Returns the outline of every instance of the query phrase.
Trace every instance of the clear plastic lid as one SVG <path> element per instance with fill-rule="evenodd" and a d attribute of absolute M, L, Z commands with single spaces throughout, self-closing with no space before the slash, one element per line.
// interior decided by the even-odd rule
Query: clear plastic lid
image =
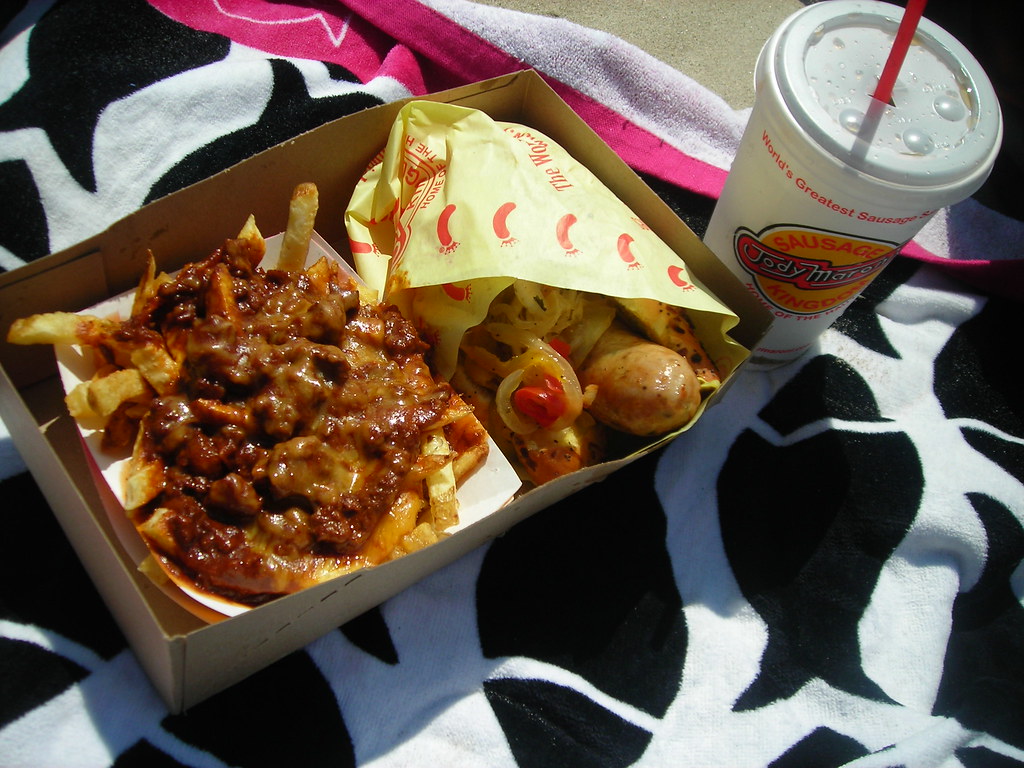
<path fill-rule="evenodd" d="M 963 184 L 977 186 L 987 177 L 1001 141 L 1001 115 L 993 87 L 977 60 L 950 34 L 923 17 L 895 84 L 891 105 L 871 98 L 893 42 L 904 9 L 887 3 L 834 0 L 813 5 L 795 14 L 779 33 L 771 61 L 781 95 L 797 124 L 829 153 L 861 172 L 889 182 L 916 187 L 928 187 Z"/>

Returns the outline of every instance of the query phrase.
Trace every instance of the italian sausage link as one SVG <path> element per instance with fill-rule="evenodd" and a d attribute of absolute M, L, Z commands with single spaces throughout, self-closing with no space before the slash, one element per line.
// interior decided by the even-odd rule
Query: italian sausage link
<path fill-rule="evenodd" d="M 598 392 L 588 410 L 597 420 L 617 429 L 633 434 L 645 436 L 663 434 L 681 427 L 691 420 L 701 400 L 698 379 L 690 363 L 678 353 L 659 344 L 649 342 L 616 323 L 603 334 L 581 367 L 580 382 L 585 387 L 595 384 Z"/>

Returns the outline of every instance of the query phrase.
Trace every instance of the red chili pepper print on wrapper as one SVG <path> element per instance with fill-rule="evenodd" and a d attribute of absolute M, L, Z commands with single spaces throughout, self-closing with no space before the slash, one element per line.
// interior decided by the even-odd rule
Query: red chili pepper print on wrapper
<path fill-rule="evenodd" d="M 569 230 L 577 221 L 577 217 L 571 213 L 567 213 L 559 219 L 556 225 L 556 238 L 559 245 L 563 250 L 567 256 L 574 256 L 580 253 L 574 245 L 571 239 Z"/>
<path fill-rule="evenodd" d="M 464 286 L 459 286 L 452 283 L 444 283 L 441 287 L 447 296 L 455 301 L 469 301 L 472 294 L 472 287 L 470 283 Z"/>
<path fill-rule="evenodd" d="M 457 206 L 453 203 L 449 203 L 442 211 L 438 219 L 436 229 L 438 240 L 440 245 L 439 252 L 443 254 L 447 254 L 452 253 L 458 247 L 460 243 L 454 239 L 450 231 L 451 219 L 456 210 Z"/>
<path fill-rule="evenodd" d="M 685 290 L 693 290 L 695 286 L 686 279 L 686 272 L 682 267 L 675 265 L 670 265 L 667 269 L 667 274 L 671 282 L 675 285 Z"/>
<path fill-rule="evenodd" d="M 492 224 L 494 233 L 501 242 L 501 246 L 509 246 L 516 243 L 517 239 L 512 236 L 508 226 L 507 220 L 509 216 L 516 207 L 516 203 L 510 201 L 500 205 L 493 217 Z"/>
<path fill-rule="evenodd" d="M 631 249 L 631 246 L 634 241 L 633 237 L 626 233 L 624 233 L 619 236 L 617 243 L 617 251 L 620 259 L 628 265 L 627 269 L 641 269 L 643 266 L 636 258 Z"/>

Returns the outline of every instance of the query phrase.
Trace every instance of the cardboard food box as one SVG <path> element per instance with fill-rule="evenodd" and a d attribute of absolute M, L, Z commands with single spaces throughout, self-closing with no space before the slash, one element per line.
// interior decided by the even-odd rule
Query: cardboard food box
<path fill-rule="evenodd" d="M 95 482 L 76 425 L 67 412 L 52 347 L 17 347 L 4 341 L 0 343 L 0 413 L 60 523 L 151 680 L 172 711 L 180 712 L 233 684 L 403 590 L 417 580 L 497 536 L 526 517 L 585 486 L 598 481 L 671 438 L 655 439 L 632 454 L 567 476 L 525 492 L 499 510 L 434 545 L 378 567 L 361 570 L 228 618 L 206 621 L 186 609 L 139 571 L 136 554 L 124 547 L 105 510 L 104 488 Z M 148 248 L 156 255 L 159 268 L 168 271 L 205 256 L 253 213 L 263 232 L 284 231 L 288 211 L 281 202 L 298 181 L 313 181 L 320 189 L 319 233 L 345 257 L 350 257 L 343 215 L 358 179 L 384 144 L 403 102 L 394 102 L 345 117 L 254 156 L 213 177 L 147 205 L 88 240 L 0 276 L 0 339 L 15 318 L 39 312 L 82 310 L 133 287 L 144 268 Z M 750 349 L 769 326 L 767 314 L 675 214 L 535 73 L 526 71 L 424 97 L 482 110 L 495 119 L 526 124 L 551 137 L 588 168 L 686 262 L 690 272 L 741 318 L 731 337 Z M 719 401 L 728 388 L 729 379 L 713 397 Z"/>

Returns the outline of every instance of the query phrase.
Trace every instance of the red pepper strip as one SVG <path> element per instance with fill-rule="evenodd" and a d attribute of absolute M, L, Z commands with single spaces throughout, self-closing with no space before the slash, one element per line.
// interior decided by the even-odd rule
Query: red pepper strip
<path fill-rule="evenodd" d="M 524 386 L 516 390 L 513 395 L 513 403 L 520 412 L 537 422 L 543 428 L 549 428 L 566 410 L 566 402 L 562 385 L 558 379 L 550 375 L 545 375 L 544 386 Z"/>
<path fill-rule="evenodd" d="M 571 346 L 566 342 L 558 337 L 553 337 L 548 343 L 556 352 L 564 358 L 569 359 L 571 354 Z"/>

